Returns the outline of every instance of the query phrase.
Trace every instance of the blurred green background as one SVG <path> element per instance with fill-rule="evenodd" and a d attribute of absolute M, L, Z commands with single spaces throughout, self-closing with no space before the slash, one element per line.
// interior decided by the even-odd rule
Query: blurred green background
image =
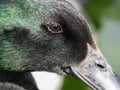
<path fill-rule="evenodd" d="M 91 27 L 92 27 L 94 34 L 95 32 L 96 39 L 101 51 L 107 59 L 107 60 L 113 68 L 115 72 L 117 72 L 120 76 L 120 63 L 119 59 L 120 53 L 120 0 L 81 0 L 82 2 L 83 8 L 85 12 L 86 16 L 89 21 L 90 24 L 91 22 Z M 89 88 L 83 83 L 71 76 L 66 76 L 65 79 L 62 90 L 90 90 L 90 88 Z"/>

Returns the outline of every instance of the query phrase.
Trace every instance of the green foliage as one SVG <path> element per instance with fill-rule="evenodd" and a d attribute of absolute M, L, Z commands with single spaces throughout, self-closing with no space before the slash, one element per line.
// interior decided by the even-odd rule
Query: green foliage
<path fill-rule="evenodd" d="M 94 24 L 98 31 L 98 27 L 99 29 L 101 26 L 101 16 L 109 9 L 112 4 L 113 4 L 114 0 L 87 0 L 87 1 L 84 6 L 84 7 L 86 11 L 86 12 L 91 20 Z"/>
<path fill-rule="evenodd" d="M 88 90 L 88 88 L 86 84 L 85 84 L 81 81 L 77 79 L 72 76 L 69 75 L 65 77 L 65 80 L 62 90 Z"/>
<path fill-rule="evenodd" d="M 106 10 L 105 16 L 112 18 L 114 18 L 115 20 L 115 18 L 120 20 L 120 0 L 115 0 L 113 4 L 111 5 L 107 11 Z"/>

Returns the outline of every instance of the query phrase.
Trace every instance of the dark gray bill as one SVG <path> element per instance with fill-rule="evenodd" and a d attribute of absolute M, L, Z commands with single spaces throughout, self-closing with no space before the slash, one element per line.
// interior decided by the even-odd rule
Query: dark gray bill
<path fill-rule="evenodd" d="M 88 54 L 84 60 L 79 63 L 79 64 L 67 67 L 67 71 L 70 75 L 71 74 L 84 82 L 94 90 L 120 90 L 120 77 L 115 73 L 113 71 L 110 65 L 109 65 L 104 57 L 99 50 L 95 50 L 89 46 L 88 53 Z"/>
<path fill-rule="evenodd" d="M 97 71 L 92 72 L 90 76 L 86 76 L 80 73 L 75 67 L 71 67 L 70 70 L 72 75 L 76 77 L 81 80 L 94 90 L 120 90 L 120 78 L 116 75 L 118 74 L 113 73 L 112 70 L 110 71 L 105 72 L 101 73 Z"/>

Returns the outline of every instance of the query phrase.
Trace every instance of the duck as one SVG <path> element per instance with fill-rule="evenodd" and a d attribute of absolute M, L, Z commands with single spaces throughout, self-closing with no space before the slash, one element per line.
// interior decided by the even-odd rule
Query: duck
<path fill-rule="evenodd" d="M 42 71 L 53 72 L 61 75 L 65 75 L 69 74 L 81 80 L 94 90 L 120 90 L 120 79 L 118 75 L 113 71 L 111 66 L 108 63 L 105 58 L 100 51 L 94 39 L 89 25 L 87 21 L 83 15 L 74 8 L 68 1 L 64 0 L 0 0 L 0 90 L 38 90 L 36 86 L 34 85 L 25 77 L 27 73 L 34 71 Z"/>

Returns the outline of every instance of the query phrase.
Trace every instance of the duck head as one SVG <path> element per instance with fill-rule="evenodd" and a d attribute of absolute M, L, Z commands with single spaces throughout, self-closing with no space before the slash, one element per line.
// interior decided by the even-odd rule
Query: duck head
<path fill-rule="evenodd" d="M 19 72 L 24 73 L 32 71 L 43 71 L 54 72 L 60 74 L 71 74 L 79 79 L 83 81 L 93 89 L 96 90 L 110 90 L 112 87 L 112 90 L 119 90 L 120 88 L 120 81 L 118 77 L 112 70 L 110 66 L 107 62 L 103 55 L 102 55 L 93 38 L 88 24 L 84 17 L 70 4 L 66 1 L 62 0 L 1 0 L 0 5 L 0 72 Z"/>

